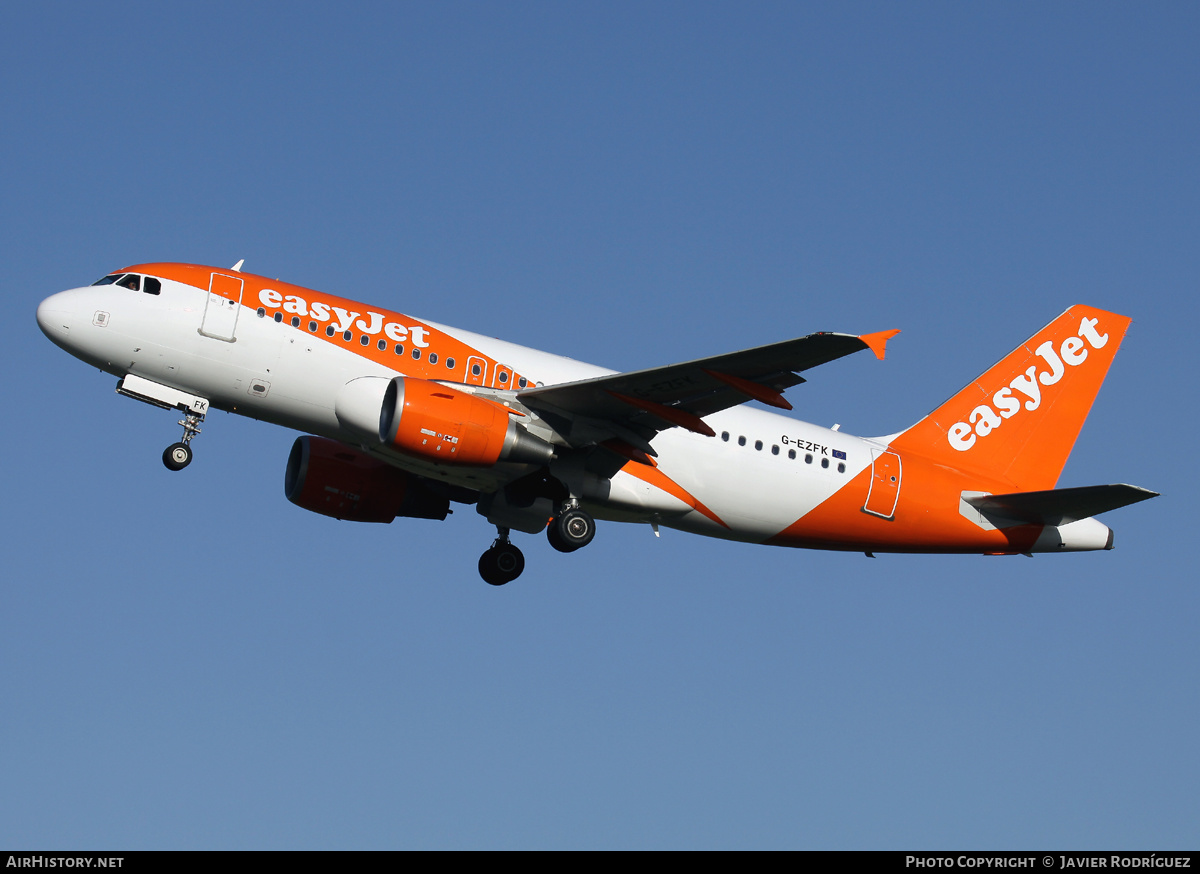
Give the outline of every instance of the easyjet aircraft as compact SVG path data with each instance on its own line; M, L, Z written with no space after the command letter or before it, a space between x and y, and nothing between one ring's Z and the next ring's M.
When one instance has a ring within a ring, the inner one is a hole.
M309 432L296 440L286 466L286 497L305 509L347 521L388 522L399 516L444 520L452 502L471 504L497 529L497 539L478 561L483 580L498 586L519 577L525 563L509 532L546 533L553 548L569 553L590 543L597 519L642 523L753 543L853 551L1005 554L1110 549L1114 535L1093 516L1156 495L1128 484L1054 489L1061 471L1131 319L1085 306L1072 307L915 425L889 436L861 438L748 406L748 401L791 410L781 392L805 381L800 372L867 348L881 358L893 331L860 335L818 333L765 346L647 370L620 373L241 271L241 262L230 270L168 262L136 265L43 300L36 314L43 333L69 353L116 376L118 393L182 413L183 436L163 453L166 467L179 471L192 461L191 443L211 407Z

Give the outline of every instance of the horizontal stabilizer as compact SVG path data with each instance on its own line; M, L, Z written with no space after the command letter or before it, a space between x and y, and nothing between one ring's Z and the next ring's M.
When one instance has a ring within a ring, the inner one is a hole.
M1158 493L1129 484L1112 484L1072 488L967 497L963 499L981 512L1000 516L1022 522L1055 526L1062 525L1158 496Z

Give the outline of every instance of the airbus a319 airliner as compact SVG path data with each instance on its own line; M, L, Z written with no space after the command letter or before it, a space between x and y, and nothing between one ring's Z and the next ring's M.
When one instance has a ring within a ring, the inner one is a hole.
M750 401L791 410L782 392L805 381L801 373L856 351L870 350L881 359L893 331L857 335L825 333L653 369L621 373L241 271L241 262L230 270L174 262L135 265L43 300L36 314L43 333L74 356L118 377L118 393L182 413L183 436L163 452L165 466L178 471L192 462L192 441L209 409L227 410L308 433L296 440L286 465L285 493L299 507L342 520L389 523L398 516L442 520L453 502L474 505L498 533L477 564L484 581L499 586L519 577L525 563L509 532L546 533L553 548L569 553L589 544L598 519L640 523L752 543L849 551L1007 554L1110 549L1113 533L1093 516L1157 494L1126 484L1055 489L1061 471L1131 319L1083 305L1068 310L915 425L885 437L861 438L746 405Z

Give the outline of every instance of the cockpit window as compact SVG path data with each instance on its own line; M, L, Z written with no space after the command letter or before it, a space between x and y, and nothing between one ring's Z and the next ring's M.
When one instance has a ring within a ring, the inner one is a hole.
M113 284L136 291L140 290L147 294L159 295L161 291L161 282L157 278L146 276L142 284L143 277L136 274L115 273L106 276L91 284L95 286L100 286Z

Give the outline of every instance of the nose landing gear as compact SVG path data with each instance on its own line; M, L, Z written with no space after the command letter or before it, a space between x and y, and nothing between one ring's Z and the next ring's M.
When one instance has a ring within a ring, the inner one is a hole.
M164 452L162 458L164 464L169 470L176 471L182 470L192 462L193 454L189 444L193 438L202 431L198 426L204 417L201 413L188 411L179 423L184 429L182 440L169 446Z
M192 460L191 441L200 431L199 424L204 418L209 408L208 399L157 383L134 374L126 374L117 384L117 393L163 409L183 410L185 417L177 423L184 428L182 440L169 446L162 455L163 464L170 470L177 471L188 466Z
M192 452L188 446L181 442L177 442L169 446L164 452L162 457L164 465L170 470L175 471L181 470L190 464L193 456Z
M519 577L524 568L524 557L520 550L509 541L509 528L498 527L498 536L491 547L483 553L479 560L478 567L479 572L484 581L493 586L501 586Z

